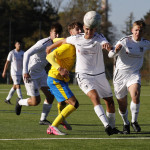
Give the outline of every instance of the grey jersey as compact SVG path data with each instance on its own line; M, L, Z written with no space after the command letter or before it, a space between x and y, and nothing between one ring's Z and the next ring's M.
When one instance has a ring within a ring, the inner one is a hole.
M23 74L25 73L29 73L33 79L39 78L41 76L45 73L45 67L47 64L48 63L46 59L46 47L50 46L52 44L52 40L48 37L38 41L38 42L25 52L24 56L23 65Z

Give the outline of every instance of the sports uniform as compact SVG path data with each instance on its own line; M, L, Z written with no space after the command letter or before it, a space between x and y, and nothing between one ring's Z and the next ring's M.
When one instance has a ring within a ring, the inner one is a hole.
M105 70L103 58L103 54L102 50L101 45L108 42L102 34L98 35L100 34L95 33L93 38L91 39L85 39L84 37L84 33L74 36L71 36L66 39L66 42L71 44L75 45L76 49L76 57L77 55L76 64L76 71L77 75L76 75L78 83L80 87L86 95L90 90L96 89L98 93L101 98L107 97L111 97L112 96L112 92L109 84L106 78L105 74Z
M26 51L24 55L23 68L23 74L28 73L29 73L31 77L31 81L29 82L24 81L28 96L36 96L40 95L39 92L39 88L47 86L47 75L45 69L45 67L47 64L48 63L46 59L46 47L51 45L52 44L52 40L48 37L38 41L37 43L28 50Z
M128 87L129 87L133 84L137 83L141 85L141 79L140 70L143 64L144 53L148 50L150 50L150 41L141 38L141 41L135 41L132 36L132 35L125 37L118 41L116 45L119 44L123 45L122 46L122 49L118 52L117 57L115 68L114 76L113 80L114 84L114 88L115 94L117 98L118 99L122 98L126 96L128 92Z
M17 51L15 48L14 50L10 51L7 58L8 59L6 60L11 62L11 71L10 69L12 79L14 84L17 85L15 84L20 84L22 75L23 61L23 59L24 51L20 50L21 51Z
M73 96L73 94L69 88L68 85L68 83L70 79L69 77L66 78L62 77L57 69L61 66L62 68L66 68L69 71L71 71L74 65L76 57L75 51L75 47L69 44L64 44L62 45L49 54L46 58L52 65L52 66L48 74L48 78L47 83L50 88L51 93L55 96L58 102L64 101L68 99ZM54 56L56 60L51 59L54 58ZM55 62L56 61L56 64Z

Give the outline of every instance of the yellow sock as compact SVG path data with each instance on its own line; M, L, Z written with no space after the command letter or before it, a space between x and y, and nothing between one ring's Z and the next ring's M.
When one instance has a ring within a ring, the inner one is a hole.
M64 119L68 116L74 111L77 109L72 105L71 106L70 104L66 106L56 118L53 122L52 125L53 126L58 127L59 125L63 120Z
M66 107L66 103L62 104L59 104L58 102L57 106L58 110L58 114L60 114L62 110Z

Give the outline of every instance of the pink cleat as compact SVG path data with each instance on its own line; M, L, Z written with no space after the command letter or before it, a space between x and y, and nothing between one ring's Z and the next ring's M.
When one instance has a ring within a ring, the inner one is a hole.
M67 134L60 131L59 130L58 128L53 126L49 126L47 130L47 134L60 135L65 135Z
M72 130L72 126L71 128L70 124L68 124L66 120L62 120L64 121L60 124L64 126L63 127L67 130Z

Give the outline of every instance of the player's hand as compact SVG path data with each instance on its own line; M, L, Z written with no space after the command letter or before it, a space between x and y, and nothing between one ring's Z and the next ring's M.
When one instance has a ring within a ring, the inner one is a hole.
M23 77L24 77L24 81L27 83L31 82L31 75L30 77L29 73L25 73Z
M69 75L69 71L67 69L63 68L60 67L58 70L61 76L65 78L67 78Z
M48 55L51 51L50 46L46 48L46 54Z
M106 43L102 45L102 49L105 49L109 51L113 48L112 47L110 43Z
M116 54L117 53L121 50L122 46L123 45L120 44L116 45L115 50Z
M3 79L4 77L5 79L6 74L4 71L2 74Z

